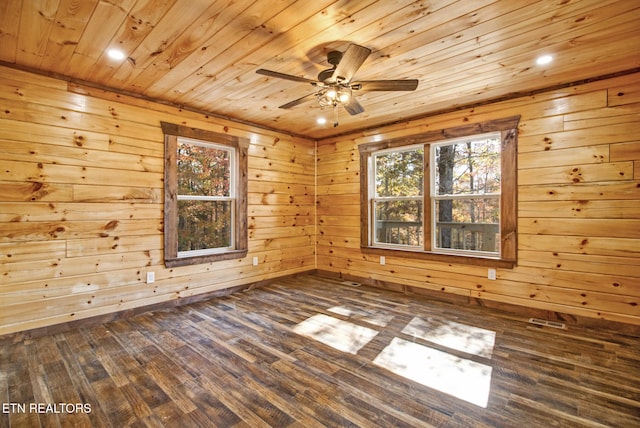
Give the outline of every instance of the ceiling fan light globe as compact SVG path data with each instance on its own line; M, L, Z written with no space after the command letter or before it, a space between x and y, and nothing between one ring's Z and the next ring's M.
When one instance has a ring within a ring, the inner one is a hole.
M343 104L349 102L349 101L351 98L351 91L347 90L340 90L338 94L338 101Z
M321 94L318 97L318 102L321 107L325 107L334 105L333 104L334 100L328 96L326 92Z

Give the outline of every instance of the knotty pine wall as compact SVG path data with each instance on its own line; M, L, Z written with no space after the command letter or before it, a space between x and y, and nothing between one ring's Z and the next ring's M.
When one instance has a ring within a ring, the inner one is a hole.
M170 107L85 88L86 93L94 92L96 96L82 95L79 86L71 93L64 81L0 67L0 335L134 308L308 270L315 267L315 219L314 214L315 142L183 111ZM169 269L163 267L163 137L160 120L250 138L248 200L249 253L245 259ZM148 271L155 272L156 283L145 284ZM253 256L259 257L259 266L252 266Z
M359 250L359 183L358 144L372 141L374 132L320 141L314 166L314 142L86 88L69 90L67 82L0 67L0 322L0 335L119 311L313 269L376 282L388 282L560 312L640 324L640 133L640 75L626 76L384 128L378 135L392 137L520 114L519 161L519 261L516 269L498 269L497 281L486 280L486 268L387 257L386 266ZM163 138L159 124L161 120L242 136L251 139L249 166L249 254L245 259L170 269L162 265L162 180ZM147 271L155 271L156 283L145 284ZM252 267L252 257L259 256L260 265ZM317 219L314 215L314 198L317 190Z
M384 128L378 131L319 141L317 170L318 228L317 266L319 270L369 282L398 284L552 311L640 324L640 75L636 74L540 94ZM449 264L387 256L385 266L380 265L378 256L360 252L359 162L358 145L372 141L376 138L396 137L520 114L518 158L518 265L513 269L498 269L496 281L487 280L487 268L458 264Z

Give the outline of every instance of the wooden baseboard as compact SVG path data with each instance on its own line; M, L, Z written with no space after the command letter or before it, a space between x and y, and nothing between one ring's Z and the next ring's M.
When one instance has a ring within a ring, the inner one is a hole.
M159 303L91 317L83 319L71 321L12 333L0 336L0 343L10 342L15 343L25 340L69 331L75 329L93 326L135 316L144 313L161 311L189 304L208 300L244 291L263 286L277 280L294 277L311 273L315 273L315 269L299 273L286 275L270 279L250 282L246 284L228 288L167 301Z
M564 323L568 326L577 326L588 328L606 329L622 334L626 333L634 335L640 335L640 325L631 324L552 311L521 306L509 303L505 303L472 297L446 293L403 284L360 277L338 272L327 271L318 269L315 273L319 276L356 282L373 287L424 297L430 299L453 304L464 304L482 307L503 312L508 317L526 320L530 318L536 318Z
M523 319L534 318L561 322L570 325L611 330L618 333L640 335L640 326L612 321L586 317L504 303L440 292L403 284L377 280L342 273L316 269L312 269L307 271L259 281L250 282L246 284L160 303L87 318L8 334L0 336L0 343L8 342L14 343L33 338L60 333L80 328L92 326L135 316L143 313L166 310L176 307L224 296L264 286L278 280L313 274L323 277L357 282L365 285L406 294L410 294L448 303L461 305L462 304L484 307L494 310L503 312L509 316Z

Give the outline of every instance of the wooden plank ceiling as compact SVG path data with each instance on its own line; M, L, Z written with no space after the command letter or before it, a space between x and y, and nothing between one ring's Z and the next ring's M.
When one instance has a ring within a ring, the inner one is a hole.
M0 64L47 73L171 103L299 135L321 138L363 129L373 133L376 126L503 97L633 69L640 67L640 0L500 0L396 0L62 0L3 0L0 4ZM353 117L343 110L339 111L339 127L333 128L333 110L320 108L314 99L286 111L277 107L317 90L309 84L255 74L261 68L316 80L318 72L329 67L326 54L332 50L344 51L351 42L370 48L372 53L357 72L355 80L392 79L420 79L416 92L360 92L358 99L366 111ZM117 46L127 57L119 62L109 58L106 51ZM535 65L537 56L550 53L554 59L549 65ZM315 123L319 115L329 119L325 126Z

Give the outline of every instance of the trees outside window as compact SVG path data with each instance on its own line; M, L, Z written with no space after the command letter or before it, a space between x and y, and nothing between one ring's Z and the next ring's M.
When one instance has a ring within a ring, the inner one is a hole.
M434 221L434 232L433 248L445 251L475 252L490 256L497 256L500 252L499 242L501 171L500 133L486 135L474 136L451 142L438 143L430 145L434 164L431 194L431 203Z
M374 155L373 162L375 171L373 176L374 184L372 188L374 192L373 198L374 242L381 244L398 245L413 247L421 247L423 239L423 175L424 149L420 146L407 149L390 151L383 151Z
M236 164L234 149L179 137L177 149L178 210L178 255L219 252L233 247L233 226L235 191L234 181Z
M516 218L516 130L519 117L454 128L394 140L360 145L362 178L362 231L361 245L363 249L381 253L385 251L405 251L412 256L423 254L425 259L452 260L451 256L462 257L471 263L486 264L483 260L495 260L495 266L513 266L516 258L515 232Z

